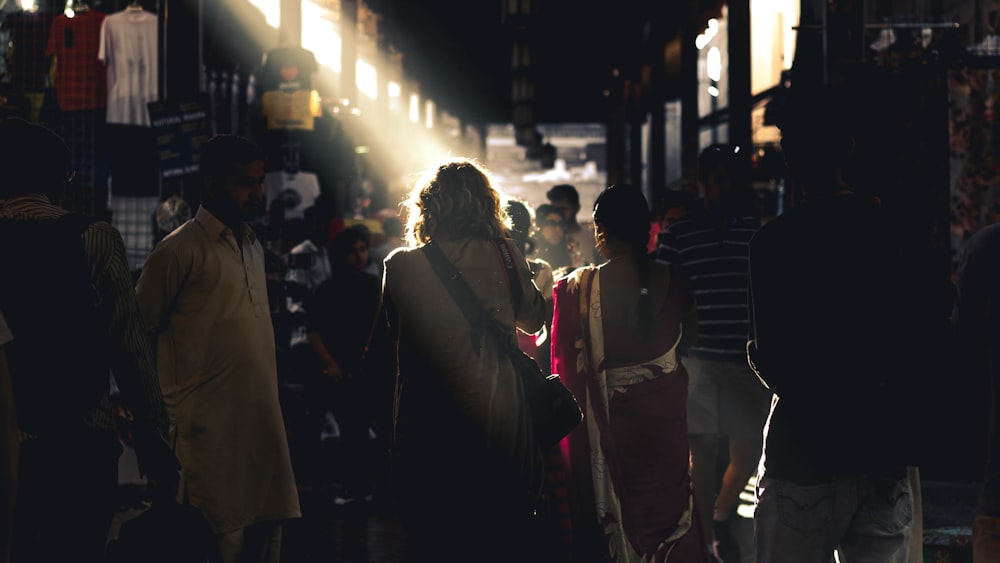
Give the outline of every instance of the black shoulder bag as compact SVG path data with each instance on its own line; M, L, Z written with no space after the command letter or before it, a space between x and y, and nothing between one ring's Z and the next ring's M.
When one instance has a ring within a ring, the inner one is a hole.
M537 444L543 449L548 449L570 433L582 421L583 415L573 395L560 381L558 374L547 375L542 372L536 361L518 347L515 333L510 331L490 315L480 304L469 286L463 280L460 273L435 244L429 243L422 247L435 272L460 308L473 330L481 329L501 340L501 349L507 351L515 371L521 378ZM516 312L520 306L523 296L520 280L509 248L503 239L492 241L500 253L508 276L508 284L511 289Z

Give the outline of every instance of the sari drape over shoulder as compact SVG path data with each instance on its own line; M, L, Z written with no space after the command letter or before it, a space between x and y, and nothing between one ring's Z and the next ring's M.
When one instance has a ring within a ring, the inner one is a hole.
M574 536L581 559L625 562L707 562L707 549L703 544L694 509L689 473L686 419L687 375L676 352L681 339L681 320L689 303L683 283L672 279L662 309L656 314L655 322L661 324L657 332L668 337L652 339L645 351L649 359L632 365L610 365L606 358L605 328L601 308L600 267L578 269L556 284L553 326L552 367L577 398L585 415L583 423L562 442L569 467L572 505L574 512ZM594 559L594 552L603 553L603 558Z

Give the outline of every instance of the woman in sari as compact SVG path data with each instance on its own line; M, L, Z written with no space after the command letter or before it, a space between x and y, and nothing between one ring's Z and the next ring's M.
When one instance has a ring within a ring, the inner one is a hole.
M585 413L584 422L563 441L569 463L575 561L614 562L706 562L708 558L695 515L689 473L686 421L687 374L680 363L681 351L695 336L693 299L679 273L647 256L649 207L642 193L631 185L610 186L596 199L593 216L598 247L608 262L578 269L556 283L553 326L552 368L575 395Z

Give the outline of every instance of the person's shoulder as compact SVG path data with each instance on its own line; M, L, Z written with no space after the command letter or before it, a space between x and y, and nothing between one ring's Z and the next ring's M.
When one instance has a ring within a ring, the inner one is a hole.
M710 218L706 212L702 211L694 211L678 219L666 227L661 233L662 236L668 238L675 238L684 236L693 232L701 231L711 227Z
M960 253L960 259L965 262L978 260L980 257L991 256L1000 253L1000 223L991 224L977 229L963 244Z
M181 245L186 244L199 235L199 230L196 219L190 219L176 228L161 239L161 243L176 245Z
M1000 223L996 223L984 226L975 231L969 240L974 241L980 244L984 244L992 246L1000 244Z
M190 254L196 247L200 246L199 240L202 238L193 219L179 226L175 229L163 237L153 248L150 255L166 253L180 254Z
M733 224L734 228L749 230L757 230L762 227L760 217L750 214L734 217L732 225Z
M395 270L401 267L405 268L409 265L414 263L422 258L423 253L420 247L416 247L402 246L391 251L385 258L385 266L387 270L391 269Z
M566 291L575 292L579 285L596 272L599 267L591 265L577 268L560 268L554 271L555 287L561 291Z

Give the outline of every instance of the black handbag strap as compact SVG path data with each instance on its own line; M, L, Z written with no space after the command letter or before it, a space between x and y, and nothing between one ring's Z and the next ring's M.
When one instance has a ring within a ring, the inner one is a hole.
M506 240L502 238L493 239L493 244L499 255L506 271L508 284L512 296L512 300L516 317L524 300L524 293L522 288L514 259Z
M423 245L422 250L431 264L432 268L457 304L473 329L473 335L474 341L479 332L489 325L493 320L479 303L477 298L454 265L450 262L439 247L433 242Z

